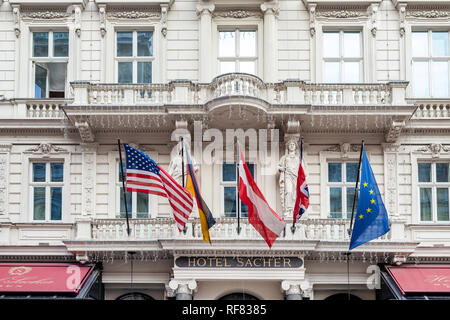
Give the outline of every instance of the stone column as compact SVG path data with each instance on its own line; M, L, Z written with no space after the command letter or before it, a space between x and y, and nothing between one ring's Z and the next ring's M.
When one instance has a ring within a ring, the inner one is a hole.
M282 291L283 291L286 297L286 300L301 300L303 299L301 287L299 281L291 281L284 280L281 284Z
M201 3L197 5L197 15L200 16L199 31L199 82L210 82L212 77L211 71L213 68L213 63L211 59L212 35L212 13L215 8L214 4L209 3L203 0Z
M277 65L278 61L277 56L277 32L276 19L279 13L279 9L277 1L272 1L265 3L261 4L260 8L264 14L264 43L263 47L264 57L264 77L265 82L273 82L277 81Z
M193 300L193 294L197 288L197 282L194 280L182 280L172 279L169 283L169 288L172 290L176 297L176 300Z

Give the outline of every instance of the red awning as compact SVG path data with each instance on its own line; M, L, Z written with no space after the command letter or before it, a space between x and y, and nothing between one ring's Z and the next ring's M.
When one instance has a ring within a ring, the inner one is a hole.
M404 265L402 266L390 266L386 267L389 273L401 291L404 296L407 293L450 293L450 265Z
M76 264L62 263L0 263L0 292L45 292L78 293L82 286L93 270L94 266L85 266Z

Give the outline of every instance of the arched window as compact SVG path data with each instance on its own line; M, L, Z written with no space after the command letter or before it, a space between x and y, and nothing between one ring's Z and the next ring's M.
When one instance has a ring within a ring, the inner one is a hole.
M241 293L232 293L219 298L219 300L259 300L259 299L252 295L240 292Z
M337 293L339 294L334 294L324 299L324 300L331 301L340 301L349 300L349 295L346 293ZM354 301L357 300L362 300L362 299L355 295L350 294L350 300Z
M115 299L118 300L154 300L152 297L146 294L137 292L133 292L131 293L127 293L122 295Z

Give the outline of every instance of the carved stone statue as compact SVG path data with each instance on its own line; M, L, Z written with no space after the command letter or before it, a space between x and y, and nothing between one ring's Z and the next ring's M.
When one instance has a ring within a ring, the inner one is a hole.
M295 205L296 195L296 187L298 171L300 163L299 156L296 152L298 148L297 142L294 139L289 140L287 145L288 153L281 158L278 167L280 174L279 180L281 201L283 209L283 214L286 218L293 210Z
M168 174L172 176L180 185L183 185L182 174L182 168L183 162L182 164L181 149L181 144L178 143L172 151L171 156L171 160L168 169ZM193 165L195 173L198 171L198 166L195 159L191 153L191 158ZM185 168L184 177L184 181L186 181L187 169L186 167L187 163L186 155L184 152L184 164ZM190 151L190 145L185 142L185 148L188 148Z

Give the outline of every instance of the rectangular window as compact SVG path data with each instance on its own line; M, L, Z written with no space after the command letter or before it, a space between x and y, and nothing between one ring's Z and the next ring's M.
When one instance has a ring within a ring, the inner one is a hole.
M59 162L36 162L31 164L31 170L32 172L30 185L32 189L33 217L33 221L62 221L62 197L64 185L64 171L63 173L64 164Z
M429 222L450 221L449 193L450 189L449 163L435 163L425 162L423 163L418 163L418 177L420 213L420 221Z
M233 30L223 30L219 31L219 44L218 53L219 70L220 74L239 72L252 74L256 75L257 69L257 39L256 41L257 34L256 30L235 29Z
M323 78L325 83L358 83L363 81L363 50L361 32L359 31L344 31L327 31L323 32Z
M331 218L351 218L351 214L353 206L355 191L355 186L357 175L358 163L350 162L328 162L328 187L329 193L330 215Z
M222 163L222 180L224 205L224 217L237 217L237 207L238 199L236 189L236 163ZM240 210L240 217L248 217L248 207L243 203L239 200ZM248 163L248 167L253 178L254 176L254 164Z
M69 32L56 32L51 31L47 32L32 32L32 58L34 73L34 98L65 98L67 74L67 67L69 52Z
M127 211L128 209L129 218L149 218L150 206L150 199L149 194L145 193L135 192L131 192L127 191L126 193ZM116 192L118 192L119 206L119 210L117 216L121 218L126 218L125 202L122 184L121 172L120 168L120 164L118 162L117 166L118 170L118 178L116 184ZM123 171L126 176L126 166L124 163Z
M152 83L152 63L154 59L153 52L153 31L121 31L116 33L116 46L115 55L117 75L117 79L118 83Z
M435 31L430 30L426 31L412 31L412 77L413 93L415 97L422 98L438 98L449 97L450 91L450 40L450 31Z

